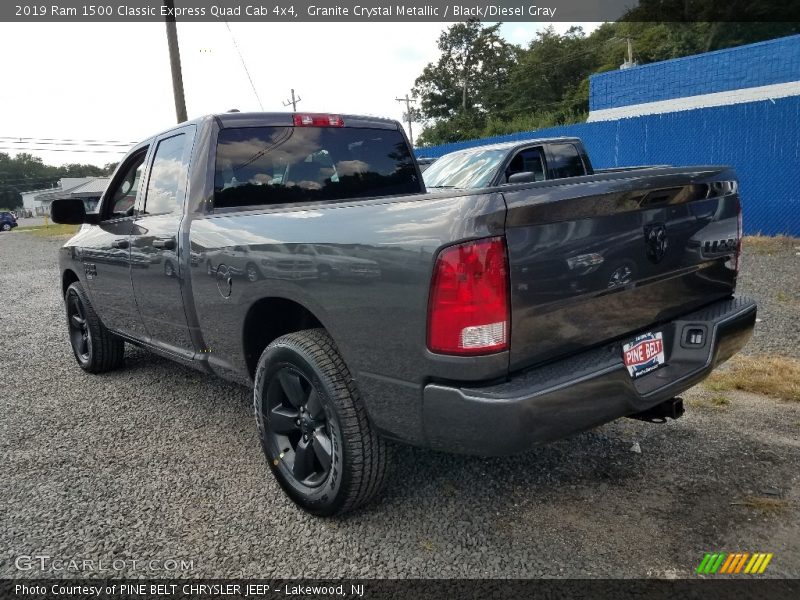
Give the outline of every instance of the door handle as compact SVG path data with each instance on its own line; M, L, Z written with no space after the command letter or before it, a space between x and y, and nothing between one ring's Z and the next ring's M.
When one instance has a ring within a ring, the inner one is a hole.
M121 249L125 249L129 248L129 241L126 239L117 239L112 242L111 245L112 248Z
M175 238L157 238L153 240L153 247L160 249L170 250L174 250L176 247L176 243Z

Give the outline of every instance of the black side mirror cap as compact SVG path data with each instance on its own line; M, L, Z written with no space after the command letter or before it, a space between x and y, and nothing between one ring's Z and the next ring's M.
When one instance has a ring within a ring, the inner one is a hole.
M51 204L50 215L53 222L59 224L63 224L80 225L85 223L94 224L98 222L98 216L93 213L86 213L85 206L83 200L75 198L53 200Z
M507 179L507 183L519 183L532 182L536 181L536 172L517 172L509 175Z

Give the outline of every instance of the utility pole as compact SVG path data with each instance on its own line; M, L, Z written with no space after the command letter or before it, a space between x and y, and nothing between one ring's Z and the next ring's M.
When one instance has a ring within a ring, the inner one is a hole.
M293 112L296 112L296 104L302 100L299 96L295 97L295 90L291 88L291 100L283 101L283 105L287 107L291 104L293 108Z
M627 58L620 67L620 69L625 69L630 68L637 65L636 64L633 59L633 49L632 38L628 36L624 38L627 44Z
M178 124L187 121L187 113L186 109L180 57L177 35L176 23L174 15L174 0L163 0L163 4L167 9L167 16L165 16L167 37L169 50L173 89L176 113Z
M408 123L410 143L413 148L414 141L413 143L412 120L413 117L411 107L411 103L414 102L406 93L404 98L395 98L396 101L400 102L404 102L406 105L406 116Z

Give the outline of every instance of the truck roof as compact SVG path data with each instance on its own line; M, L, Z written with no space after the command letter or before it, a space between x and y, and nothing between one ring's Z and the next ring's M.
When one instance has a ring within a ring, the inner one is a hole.
M332 114L341 117L344 121L345 127L350 126L358 127L371 126L377 126L383 128L396 128L400 126L396 120L374 116L345 114L334 112L326 112L300 111L296 112L228 112L210 115L215 118L224 126L242 126L242 122L256 122L265 126L272 125L276 126L293 125L293 115L298 114Z
M551 137L549 138L533 138L488 144L456 150L447 154L463 153L488 150L512 150L519 147L528 146L532 144L561 143L576 143L583 144L579 137Z
M240 127L279 126L293 126L293 115L298 114L329 114L338 116L343 119L345 127L364 127L384 129L396 129L403 130L402 126L398 121L386 118L372 116L335 113L322 113L310 112L306 113L301 111L296 113L292 112L229 112L204 115L178 124L149 136L133 146L132 150L136 149L155 138L186 125L200 125L215 120L221 128Z

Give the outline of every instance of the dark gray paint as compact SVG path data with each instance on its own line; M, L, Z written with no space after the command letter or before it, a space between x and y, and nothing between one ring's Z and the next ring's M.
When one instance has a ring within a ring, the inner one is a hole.
M735 283L730 251L712 256L701 252L705 232L736 236L736 190L711 190L710 182L736 180L727 168L649 169L475 190L299 205L213 211L213 169L218 128L291 124L291 115L233 113L204 118L187 125L195 129L183 217L162 222L155 217L139 222L148 232L137 231L133 238L176 235L176 276L165 277L163 263L140 268L135 278L148 282L147 315L132 310L130 284L125 288L125 266L118 267L116 297L99 294L96 280L90 286L91 296L107 326L156 351L243 384L253 384L243 341L246 317L255 303L265 298L279 298L302 305L331 333L357 382L372 420L386 436L427 445L436 437L423 420L433 414L426 386L479 385L513 379L520 369L591 349L730 295ZM512 335L510 352L470 358L435 355L426 350L427 305L433 263L440 248L464 240L506 234L511 272ZM314 277L290 250L297 243L332 248L352 258L350 264L376 264L380 276ZM609 291L604 275L566 273L565 259L587 253L601 254L605 264L626 256L638 267L627 283ZM84 281L84 257L89 249L96 254L109 235L104 225L86 227L61 250L61 266ZM655 222L666 224L671 246L661 264L647 263L644 227ZM344 115L346 124L401 129L396 122ZM249 265L258 265L259 275L252 281L247 272Z

